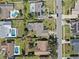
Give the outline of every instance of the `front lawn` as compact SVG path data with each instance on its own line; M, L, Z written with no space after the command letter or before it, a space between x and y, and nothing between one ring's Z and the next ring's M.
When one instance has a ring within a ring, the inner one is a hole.
M72 46L69 44L63 44L62 47L62 53L63 57L69 57L72 52Z
M64 25L63 28L63 39L68 40L70 40L71 34L70 30L71 32L70 27L69 25Z
M55 30L56 26L56 24L55 19L48 19L43 21L44 26L50 30Z
M63 14L71 14L71 8L74 7L75 3L76 0L64 0L62 1L63 9Z
M47 10L48 8L50 13L55 13L55 0L52 0L48 1L50 0L45 0L45 3Z

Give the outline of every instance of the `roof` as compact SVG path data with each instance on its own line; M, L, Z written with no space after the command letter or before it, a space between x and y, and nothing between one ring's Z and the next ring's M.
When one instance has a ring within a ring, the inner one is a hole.
M7 21L8 22L2 21L0 21L0 37L7 37L9 33L9 31L11 27L11 22Z
M9 18L9 14L12 9L13 11L13 4L0 4L0 17L1 19L5 19Z
M79 40L77 39L75 39L71 41L71 44L73 47L74 54L79 54Z
M11 21L0 21L0 36L1 38L10 37L16 37L17 33L16 32L16 28L12 28L11 25Z
M42 32L44 28L43 25L43 23L28 23L27 27L29 31L30 30L37 31L38 32Z
M78 35L79 35L79 21L75 22L71 21L71 26L73 34Z
M49 37L48 32L48 30L44 30L44 28L43 23L27 23L29 24L25 27L27 27L29 31L32 30L35 32L36 32L36 36L38 36L39 38L39 36L43 37L47 37L48 38Z
M79 57L70 57L70 59L79 59Z
M30 2L30 12L41 12L42 8L42 2Z
M48 41L37 41L37 45L35 51L35 55L49 55L50 53L48 50Z
M14 47L13 43L8 43L1 45L3 50L4 48L5 50L5 54L7 52L8 57L14 56L13 55L13 47Z

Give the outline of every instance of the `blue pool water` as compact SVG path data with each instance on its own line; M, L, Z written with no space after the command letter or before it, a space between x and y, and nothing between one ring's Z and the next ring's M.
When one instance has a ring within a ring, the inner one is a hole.
M11 31L11 36L15 36L16 34L15 35L15 30L13 28Z
M18 47L15 48L15 53L18 53Z
M19 13L15 12L11 15L14 17L18 15L18 14Z

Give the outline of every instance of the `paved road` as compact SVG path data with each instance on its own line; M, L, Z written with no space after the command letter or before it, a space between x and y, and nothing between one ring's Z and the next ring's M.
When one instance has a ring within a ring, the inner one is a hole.
M56 0L56 7L57 19L56 18L57 26L56 33L58 40L57 39L58 43L58 59L62 59L62 0Z

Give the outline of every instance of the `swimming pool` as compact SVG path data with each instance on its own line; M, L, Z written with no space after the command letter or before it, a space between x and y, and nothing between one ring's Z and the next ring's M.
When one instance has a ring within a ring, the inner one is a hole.
M10 17L13 18L17 17L19 13L19 11L17 10L14 10L10 11Z
M14 53L18 53L18 49L19 51L18 47L15 47L15 49Z
M14 12L13 14L12 12L12 17L16 17L18 14L18 12Z
M16 46L15 44L14 49L14 55L20 55L20 46Z
M8 37L16 37L16 28L10 28Z
M16 34L15 35L15 30L13 29L11 29L11 36L15 36Z

